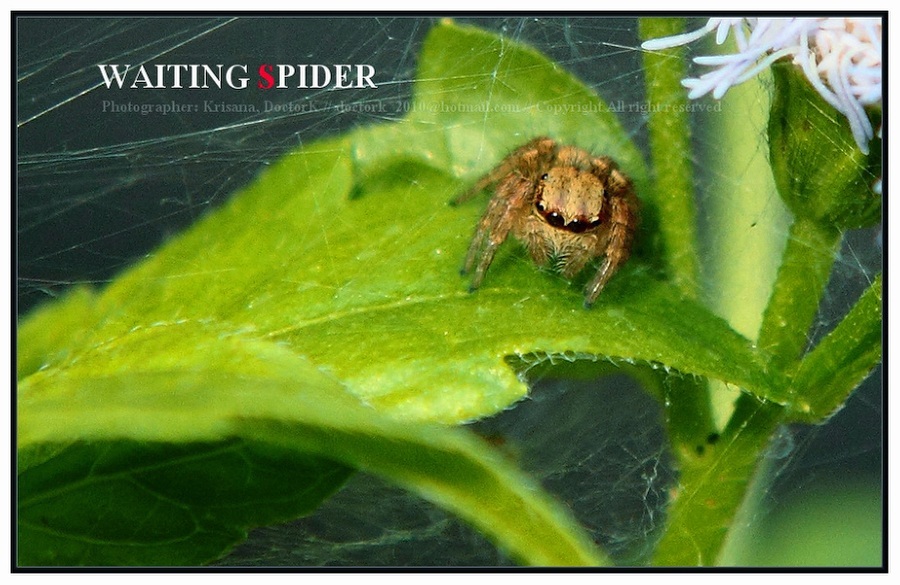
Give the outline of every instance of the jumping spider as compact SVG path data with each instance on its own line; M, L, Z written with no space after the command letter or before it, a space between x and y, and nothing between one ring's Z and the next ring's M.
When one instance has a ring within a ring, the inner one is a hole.
M547 137L539 137L518 148L467 191L454 200L454 205L467 200L492 185L497 185L493 196L479 223L466 257L463 274L475 268L470 290L478 289L499 247L510 233L523 243L535 263L542 266L553 260L566 278L574 277L592 260L602 255L604 260L585 289L585 307L590 307L613 275L629 256L638 218L638 201L631 181L610 157L596 157L579 147L560 145Z

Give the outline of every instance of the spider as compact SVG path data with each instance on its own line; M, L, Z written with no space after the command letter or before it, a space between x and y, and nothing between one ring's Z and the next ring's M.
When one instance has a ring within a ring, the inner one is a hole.
M477 290L499 247L511 233L525 246L535 263L543 267L552 261L566 278L573 278L592 260L602 255L604 259L585 289L585 307L590 308L609 280L629 256L638 218L639 203L631 181L610 157L596 157L579 147L562 145L547 137L538 137L516 149L472 187L452 201L454 205L464 202L492 185L496 185L494 194L480 220L469 248L462 273L466 274L475 268L469 291Z

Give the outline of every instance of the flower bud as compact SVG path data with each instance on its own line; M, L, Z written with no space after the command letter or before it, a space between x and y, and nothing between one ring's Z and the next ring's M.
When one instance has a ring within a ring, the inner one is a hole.
M877 136L869 143L869 154L864 154L856 143L847 120L818 93L800 69L787 58L773 63L774 91L768 127L771 166L779 193L794 215L842 230L870 226L881 219L881 196L872 189L881 176L881 139Z

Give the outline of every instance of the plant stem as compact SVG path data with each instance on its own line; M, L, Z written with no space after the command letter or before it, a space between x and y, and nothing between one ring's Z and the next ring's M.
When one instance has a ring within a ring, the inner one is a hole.
M697 257L697 237L689 123L686 92L681 83L686 74L683 48L659 52L644 52L645 85L650 109L648 122L653 178L653 200L659 220L658 228L671 281L688 297L697 298L699 290L699 274ZM679 459L690 459L705 448L705 439L715 430L707 381L669 376L664 382L666 418L668 433ZM638 31L643 39L663 37L683 32L685 21L679 18L641 18Z
M656 566L711 566L719 561L722 549L758 464L759 457L767 445L772 432L782 420L783 408L773 403L763 403L748 394L741 394L731 423L705 455L682 462L678 490L673 496L673 502L669 511L669 526L656 551L653 561Z
M659 229L671 279L683 292L692 298L697 298L699 286L696 243L697 239L689 122L686 92L680 81L687 76L683 48L679 47L664 51L643 53L646 93L650 108L648 123L651 156L653 162L654 200L659 216ZM684 31L684 18L640 18L639 31L642 39L658 38L680 33Z
M758 340L760 347L772 353L772 367L790 371L796 366L807 343L809 329L815 317L831 271L841 236L839 230L798 217L791 226L787 243L769 302L764 313ZM723 433L724 440L745 440L748 433L759 441L744 464L745 477L734 479L742 482L744 489L764 490L769 483L770 468L759 465L761 455L778 426L785 423L791 411L774 403L764 403L745 393L738 398L734 412ZM783 388L781 398L789 402L789 388ZM733 523L731 533L740 528ZM747 500L749 494L745 494L741 501ZM732 511L733 520L738 509ZM755 473L756 481L750 484Z
M758 341L759 347L772 355L774 367L785 368L800 359L807 345L807 337L829 278L841 237L839 230L818 224L811 220L798 217L791 226L786 248L769 303L764 314Z

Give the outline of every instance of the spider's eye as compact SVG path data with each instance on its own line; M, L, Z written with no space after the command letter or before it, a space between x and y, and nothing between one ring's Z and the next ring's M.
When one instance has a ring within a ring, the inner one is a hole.
M574 233L582 233L588 230L598 227L601 223L600 219L589 221L581 219L573 219L572 221L565 225L565 229Z
M545 173L541 176L541 180L544 181L548 179L549 177L550 176L546 173Z
M541 200L537 200L536 202L535 200L535 207L538 211L543 212L546 210L545 206Z
M566 226L565 220L559 213L555 212L550 213L545 215L547 221L552 227L562 228Z
M590 228L590 223L582 221L578 219L574 219L569 223L565 225L566 229L572 232L577 233L581 233L585 231Z

